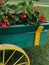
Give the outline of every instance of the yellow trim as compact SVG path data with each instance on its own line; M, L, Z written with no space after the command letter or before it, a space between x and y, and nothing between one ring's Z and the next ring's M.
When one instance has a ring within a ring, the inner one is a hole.
M41 33L44 28L44 26L39 26L39 27L36 32L35 35L35 44L33 45L38 46L40 42L40 37Z

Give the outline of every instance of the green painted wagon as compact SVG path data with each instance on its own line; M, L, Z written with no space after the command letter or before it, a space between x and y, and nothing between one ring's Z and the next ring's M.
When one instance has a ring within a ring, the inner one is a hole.
M9 27L4 29L0 27L0 52L1 54L0 55L1 55L1 57L2 58L0 62L0 65L30 65L30 62L28 57L24 50L22 50L21 48L31 47L31 46L39 46L40 44L41 46L45 44L46 36L47 36L47 29L49 29L49 23L42 23L39 27L38 25L32 26L32 25L13 25L8 27ZM13 58L15 58L15 60L12 60ZM11 62L11 64L8 63ZM9 53L10 51L11 53ZM12 62L12 61L14 61ZM13 45L12 45L13 44ZM16 55L15 54L16 54ZM9 55L9 56L8 56ZM15 55L15 56L14 55ZM23 62L22 61L23 61Z

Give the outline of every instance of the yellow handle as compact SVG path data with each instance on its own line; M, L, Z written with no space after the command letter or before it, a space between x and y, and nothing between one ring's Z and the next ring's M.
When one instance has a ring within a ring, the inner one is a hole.
M44 26L39 26L39 27L36 32L35 35L35 44L33 45L38 46L40 42L40 37L41 33L44 28Z

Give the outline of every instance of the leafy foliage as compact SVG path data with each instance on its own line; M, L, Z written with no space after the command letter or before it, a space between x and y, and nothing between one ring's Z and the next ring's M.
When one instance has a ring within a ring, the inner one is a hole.
M11 5L9 4L4 4L6 3L10 0L3 0L0 4L0 13L1 11L0 16L0 23L1 22L2 22L2 23L1 23L0 24L1 27L2 25L3 22L5 25L7 25L7 22L12 25L13 24L20 24L31 25L29 24L35 25L39 25L40 23L44 23L46 20L44 15L42 13L42 16L40 12L39 9L40 11L40 6L36 6L36 7L33 6L33 2L31 0L27 2L25 0L21 2L19 2L16 4ZM8 26L4 27L6 28Z

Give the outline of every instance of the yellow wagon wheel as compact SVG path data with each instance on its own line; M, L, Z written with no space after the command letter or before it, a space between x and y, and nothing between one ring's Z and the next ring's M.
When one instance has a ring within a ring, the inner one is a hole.
M0 44L0 53L1 51L0 56L1 54L1 58L2 62L1 60L0 65L30 65L30 62L28 57L24 50L23 50L19 47L14 45L8 44Z

